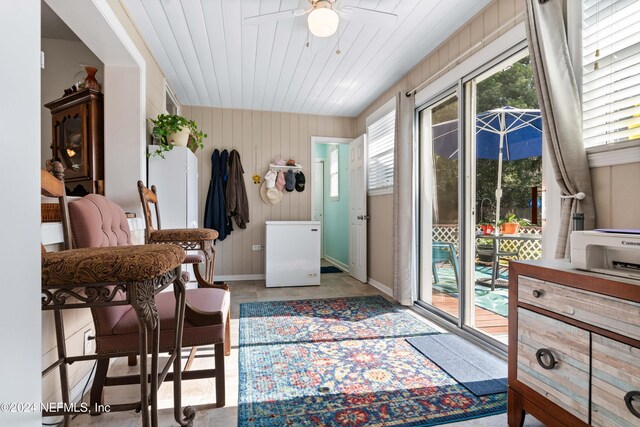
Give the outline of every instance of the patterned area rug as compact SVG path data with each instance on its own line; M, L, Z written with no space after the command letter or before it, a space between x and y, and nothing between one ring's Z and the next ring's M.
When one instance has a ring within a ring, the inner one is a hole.
M433 329L398 306L377 296L368 297L253 303L241 304L239 374L240 372L238 426L428 426L501 413L506 411L506 393L477 397L407 343L405 337L436 333Z

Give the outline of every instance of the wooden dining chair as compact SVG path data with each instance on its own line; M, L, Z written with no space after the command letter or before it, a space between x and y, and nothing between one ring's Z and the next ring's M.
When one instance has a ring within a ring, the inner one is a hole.
M152 185L149 190L142 181L138 181L137 186L142 205L145 222L145 243L171 243L180 245L190 253L185 263L194 264L194 273L200 286L205 287L226 287L226 285L214 284L213 278L214 274L215 252L213 245L218 236L218 232L212 229L200 228L162 229L159 203L156 186ZM205 271L203 276L199 268L199 264L204 264ZM155 214L155 227L153 217Z
M149 190L141 180L137 184L145 221L145 242L149 244L177 244L189 253L184 260L184 264L192 264L197 283L200 288L224 289L229 292L229 287L226 283L214 282L214 272L215 256L214 243L218 236L218 232L212 229L200 228L162 229L158 194L155 184ZM228 314L225 344L225 355L230 355L230 312ZM200 264L205 266L205 272L203 276L199 268ZM195 350L189 357L189 364L194 360ZM154 227L153 217L155 213L156 227Z

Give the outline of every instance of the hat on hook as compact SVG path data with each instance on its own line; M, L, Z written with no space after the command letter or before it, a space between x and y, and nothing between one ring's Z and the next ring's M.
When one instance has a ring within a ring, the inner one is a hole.
M276 180L275 184L276 188L280 191L284 191L285 183L286 183L284 173L281 169L280 171L278 171Z
M266 188L270 189L271 188L275 187L276 176L276 172L271 170L266 173L266 174L264 178L265 180Z
M285 177L285 188L288 192L292 192L294 189L296 180L295 179L294 174L292 169L289 169Z
M302 171L300 171L295 174L296 183L295 181L295 187L296 191L300 192L304 191L305 187L306 179Z
M260 195L262 199L266 204L270 205L274 205L279 204L282 200L284 193L280 191L275 187L267 188L267 183L268 182L264 181L260 188Z

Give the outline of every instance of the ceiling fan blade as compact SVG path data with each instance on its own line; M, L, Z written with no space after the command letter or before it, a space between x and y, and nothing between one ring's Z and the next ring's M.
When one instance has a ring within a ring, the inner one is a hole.
M311 11L312 10L298 9L292 9L270 13L248 17L244 18L244 23L254 25L258 25L264 23L272 22L283 19L291 18L303 15Z
M352 6L346 6L340 11L343 18L355 21L359 21L364 23L376 25L381 27L394 25L397 21L397 16L396 14Z

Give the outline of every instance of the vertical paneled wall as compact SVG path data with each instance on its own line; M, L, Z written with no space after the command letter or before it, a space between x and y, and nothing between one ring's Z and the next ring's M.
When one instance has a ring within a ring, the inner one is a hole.
M234 226L234 231L222 242L216 243L216 276L252 276L264 274L264 251L252 251L252 245L264 245L264 222L270 220L311 220L311 193L308 189L311 163L311 136L344 137L355 137L355 118L334 117L259 111L184 106L182 110L184 116L197 122L202 130L208 134L204 150L198 150L199 167L200 223L203 217L205 202L211 176L211 155L214 149L239 150L244 171L244 182L247 190L251 221L243 231ZM304 192L286 192L281 203L275 206L265 204L259 196L259 186L252 183L252 175L257 172L262 178L267 171L269 163L278 158L293 159L302 165L307 181L307 187ZM282 241L286 245L286 236Z
M591 169L591 173L596 211L596 228L640 229L640 217L638 213L640 209L640 190L638 186L640 179L640 163L629 163L612 166L596 167Z
M445 68L459 56L472 47L476 45L514 17L524 11L524 0L495 0L414 67L408 73L389 88L356 118L356 134L360 134L366 131L365 121L368 116L399 93L411 90ZM370 220L368 225L369 229L368 254L369 277L382 284L391 287L392 273L392 244L390 238L392 234L392 199L392 195L370 196L368 201ZM502 31L506 31L519 23L523 19L517 19ZM461 60L467 59L465 55Z

